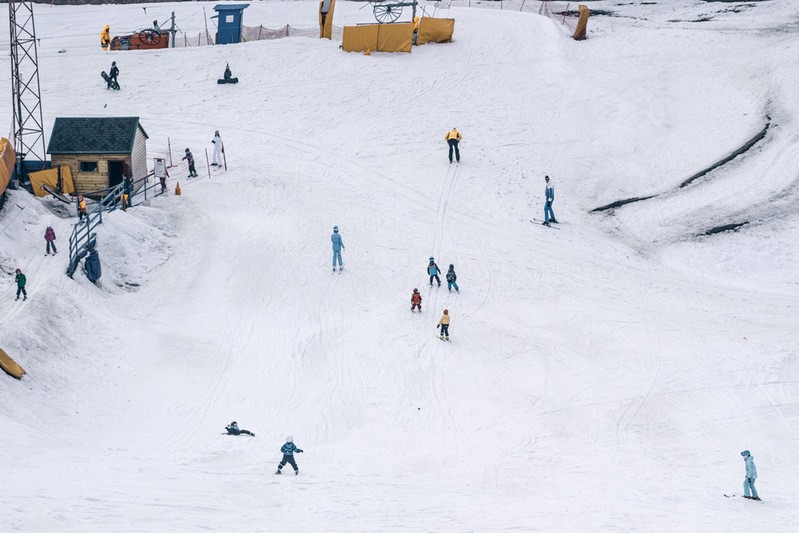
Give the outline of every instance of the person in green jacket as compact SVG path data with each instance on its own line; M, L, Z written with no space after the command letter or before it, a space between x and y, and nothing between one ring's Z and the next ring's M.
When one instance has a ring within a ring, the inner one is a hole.
M26 277L18 267L16 270L15 280L17 284L16 300L19 300L20 294L24 295L23 296L23 301L27 299L27 295L25 287L26 283Z

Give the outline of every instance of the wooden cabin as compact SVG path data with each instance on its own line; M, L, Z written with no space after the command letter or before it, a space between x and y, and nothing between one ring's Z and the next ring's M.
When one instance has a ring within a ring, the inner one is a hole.
M51 157L53 167L60 165L69 165L77 194L85 194L118 185L127 177L137 180L147 175L146 142L148 136L139 121L138 117L58 117L55 121L47 152Z

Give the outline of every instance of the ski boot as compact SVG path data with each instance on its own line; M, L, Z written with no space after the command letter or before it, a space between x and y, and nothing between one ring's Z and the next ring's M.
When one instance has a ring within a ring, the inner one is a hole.
M281 475L282 473L281 469L278 468L275 473L277 475Z

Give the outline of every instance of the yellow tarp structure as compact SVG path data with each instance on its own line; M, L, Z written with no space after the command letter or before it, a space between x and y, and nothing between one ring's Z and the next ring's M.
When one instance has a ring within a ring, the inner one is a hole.
M324 19L322 10L326 0L321 0L319 7L319 16L320 34L320 38L332 39L333 17L335 5L335 0L330 0L330 3L328 7L328 11Z
M578 23L574 34L572 39L579 40L583 40L586 38L587 24L590 13L589 8L584 5L579 5L578 10L579 14Z
M417 42L418 46L428 43L442 43L451 41L454 31L455 19L450 19L426 17L422 17L420 21Z
M57 189L59 168L54 168L46 170L30 173L29 177L34 194L39 197L45 196L51 194L42 187L44 183L55 189ZM75 191L70 169L69 165L60 165L61 172L62 190L63 194L73 194Z
M3 349L0 349L0 367L10 375L16 379L20 379L26 373L24 369L17 364Z
M0 138L0 194L4 193L13 175L14 168L16 163L16 155L12 143L6 138Z
M342 47L345 51L363 52L367 50L383 52L411 52L413 32L413 23L401 23L397 24L373 24L354 26L344 26Z
M342 50L349 52L363 52L367 50L373 51L377 49L378 35L378 24L369 24L371 25L351 26L345 26L343 30Z
M412 22L408 23L380 24L378 30L378 40L377 51L384 52L411 52L414 24Z

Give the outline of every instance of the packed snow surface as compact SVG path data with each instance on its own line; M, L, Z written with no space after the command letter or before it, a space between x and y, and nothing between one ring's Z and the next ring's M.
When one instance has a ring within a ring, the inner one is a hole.
M457 20L454 43L418 47L410 54L346 54L336 41L299 37L234 45L137 52L102 52L98 33L109 22L112 36L164 21L174 9L182 32L199 33L213 2L81 7L35 5L46 127L58 116L139 116L149 136L148 158L174 153L169 195L106 217L98 233L104 274L98 285L63 275L74 211L14 190L0 215L0 345L29 372L20 382L0 375L3 531L496 531L796 531L799 527L799 366L797 362L799 114L799 6L790 0L735 5L694 0L589 4L614 13L590 18L588 41L574 42L562 21L537 14L540 2L517 3L424 7ZM315 27L318 2L254 3L245 13L246 25ZM748 152L683 189L678 184L736 149L768 124L768 135ZM425 269L429 257L458 271L459 294L428 285ZM742 493L744 448L753 451L762 503L722 496ZM225 142L229 170L207 172L204 152L217 128ZM300 475L274 476L285 436L296 437ZM336 25L371 22L370 6L341 2L334 13ZM541 227L545 173L553 178L558 229ZM443 136L453 125L463 133L460 165L448 165ZM346 247L343 272L332 274L330 232L338 224ZM106 91L99 73L118 62L122 91ZM15 303L13 273L18 266L27 274L29 299ZM201 178L190 180L179 158L185 146L194 150ZM444 308L452 315L451 343L439 342L435 326ZM660 195L598 215L590 210L621 198ZM55 225L59 255L45 258L43 233L48 222ZM696 237L717 226L746 221L738 232ZM257 437L222 435L231 419ZM422 315L409 312L413 287L423 294ZM227 62L240 84L217 85Z

